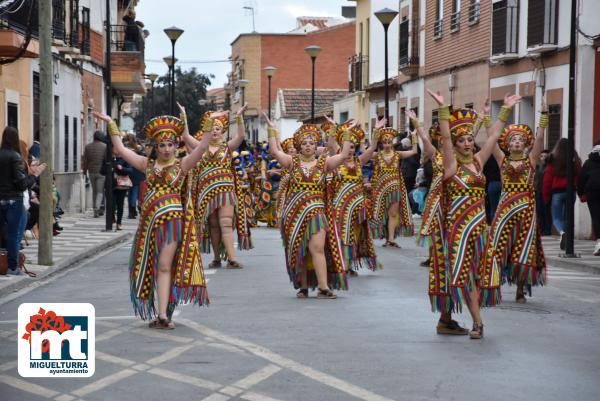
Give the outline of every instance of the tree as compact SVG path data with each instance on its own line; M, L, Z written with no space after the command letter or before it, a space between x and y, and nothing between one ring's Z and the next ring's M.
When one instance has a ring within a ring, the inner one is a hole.
M207 86L211 84L210 79L215 76L198 73L194 67L188 71L183 71L178 66L175 71L175 100L184 106L186 109L190 133L194 134L199 130L201 116L210 109L208 105L200 105L199 101L206 98ZM158 78L155 84L153 92L154 102L154 114L152 111L152 95L150 90L148 90L142 101L142 112L135 117L135 127L138 135L142 135L141 131L146 122L151 118L157 116L170 114L169 87L169 75L167 74Z

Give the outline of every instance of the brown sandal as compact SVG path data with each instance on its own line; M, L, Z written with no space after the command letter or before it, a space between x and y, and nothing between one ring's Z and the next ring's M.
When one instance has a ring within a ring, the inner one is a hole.
M473 323L473 327L469 334L471 339L482 339L484 335L483 326L484 328L483 323Z
M517 290L516 295L516 303L520 304L524 304L526 303L526 299L524 291L521 291Z
M338 297L329 289L320 289L319 287L318 291L317 298L322 299L335 299Z
M296 297L299 298L308 298L308 293L309 295L308 289L301 289L297 292Z
M469 334L469 330L460 326L455 320L444 321L440 319L438 323L436 328L437 334L446 335L465 335Z
M222 267L221 262L221 260L214 260L209 264L208 268L213 269L217 268L221 268Z
M157 317L156 319L149 323L149 328L159 329L172 330L175 328L175 324L169 319Z
M382 246L387 247L396 248L400 249L401 248L396 242L392 241L386 241L386 243Z
M240 269L244 267L238 262L234 260L229 260L227 264L227 269Z

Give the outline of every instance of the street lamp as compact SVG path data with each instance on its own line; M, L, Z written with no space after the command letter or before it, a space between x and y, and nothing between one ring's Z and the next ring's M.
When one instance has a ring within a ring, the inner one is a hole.
M174 65L175 65L177 61L176 57L175 59L170 56L166 56L168 57L163 57L163 61L165 62L169 69L169 103L171 111L171 114L173 114L174 110L173 102L174 98L174 80L172 80L172 79L174 75Z
M268 66L263 69L265 72L268 78L268 116L270 120L271 118L271 85L272 77L276 69L277 68L272 66Z
M384 87L385 109L385 117L388 125L389 123L389 104L388 81L388 28L391 23L399 12L392 10L388 8L385 8L374 13L379 20L382 24L384 28L384 36L385 40L384 44L385 48L385 68Z
M155 115L154 100L154 92L153 94L154 88L154 84L155 82L158 78L158 74L154 73L149 74L145 75L146 78L150 80L151 84L150 88L151 108L151 115L153 116Z
M171 68L171 78L170 95L170 99L171 115L174 115L175 111L175 94L174 90L175 82L175 71L174 67L177 60L175 57L175 43L179 37L183 34L184 30L173 26L172 27L164 29L165 33L171 41L172 47L172 54L171 58L174 62Z
M310 45L304 49L307 54L311 57L312 65L312 74L311 97L311 121L314 125L315 121L314 111L315 101L315 67L316 59L322 49L316 45Z

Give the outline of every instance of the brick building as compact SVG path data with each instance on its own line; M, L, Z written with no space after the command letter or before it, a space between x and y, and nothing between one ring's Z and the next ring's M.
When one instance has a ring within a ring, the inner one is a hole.
M323 49L316 61L316 71L315 88L320 89L329 89L346 88L348 84L347 60L354 52L354 22L350 21L304 33L263 34L257 33L241 34L232 43L232 70L228 87L232 94L231 102L234 113L241 106L243 97L248 106L246 126L248 130L248 137L253 141L266 139L266 127L259 118L261 111L268 110L268 79L263 69L269 65L277 68L272 78L271 107L274 109L278 88L295 89L311 88L311 60L304 50L308 45L318 45ZM248 80L247 86L243 90L239 84L240 80Z

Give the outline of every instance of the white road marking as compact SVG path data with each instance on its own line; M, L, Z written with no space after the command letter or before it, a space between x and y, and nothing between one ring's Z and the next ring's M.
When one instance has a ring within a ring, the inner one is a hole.
M186 319L179 319L181 323L185 324L189 327L202 334L239 347L253 354L280 366L301 374L309 378L357 398L367 401L392 401L389 399L379 395L348 382L281 356L261 346L223 334L207 327Z
M18 378L5 375L0 375L0 382L4 383L10 386L18 389L24 391L37 395L41 397L50 398L54 397L60 394L59 392L26 381Z
M9 361L0 365L0 372L2 372L14 369L15 368L18 366L18 361L16 360L14 361Z
M230 397L217 393L216 393L202 399L202 401L226 401L230 399Z
M73 394L80 397L94 392L114 384L131 376L138 373L137 371L130 369L125 369L110 375L102 378L91 384L84 386L77 390L70 392Z
M141 329L134 329L129 332L131 332L142 335L147 337L156 338L182 343L189 343L194 341L194 339L186 337L177 336L172 334L170 334L163 332L156 331L156 329L140 328Z
M173 359L196 346L197 346L197 343L189 344L190 345L181 346L173 348L158 356L150 359L146 361L147 364L152 365L159 365L169 360Z
M239 397L243 399L250 401L282 401L277 399L276 399L266 396L252 392L246 392Z
M96 350L96 357L101 360L107 362L126 367L130 367L130 366L135 364L136 362L134 361L122 358Z
M123 333L123 331L119 329L112 329L97 336L96 337L96 342L104 341Z
M67 394L63 394L63 395L58 396L53 399L56 401L71 401L75 399L76 398L72 396Z
M196 387L207 389L215 391L222 387L220 384L199 378L190 376L167 370L158 368L153 368L147 371L147 372L161 377L188 384L192 385Z
M281 370L281 367L271 364L255 372L233 384L234 386L239 387L244 389L248 389L253 386L267 379Z

